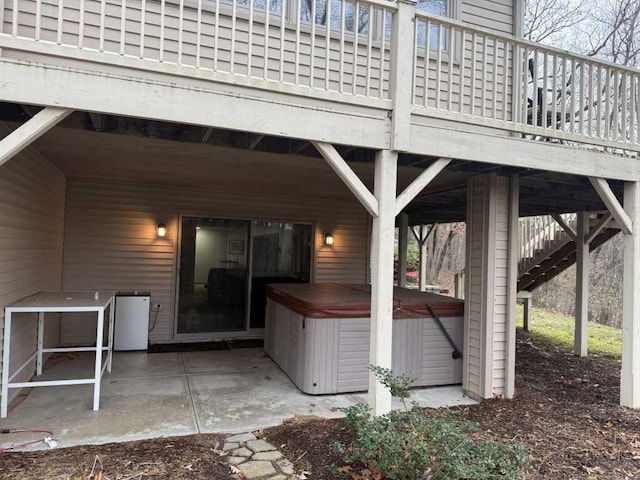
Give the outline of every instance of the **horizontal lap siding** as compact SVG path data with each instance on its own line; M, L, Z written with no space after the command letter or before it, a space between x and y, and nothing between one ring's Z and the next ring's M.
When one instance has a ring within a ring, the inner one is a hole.
M472 203L471 212L472 217L468 223L471 249L469 255L469 280L471 285L469 298L465 301L470 302L468 336L467 383L468 390L478 392L480 388L482 375L481 371L482 365L482 339L483 311L484 305L482 293L485 287L483 283L485 263L484 258L484 248L485 244L483 226L486 220L484 211L485 199L484 187L485 183L484 178L474 178L471 193L471 199Z
M513 0L462 0L461 11L461 20L466 23L508 34L513 34L514 17Z
M42 156L27 149L10 160L0 168L0 320L4 331L4 306L40 290L57 290L61 288L63 253L66 179L64 175ZM36 347L36 314L13 314L12 321L10 372L21 366ZM48 314L45 323L45 341L47 346L57 346L59 337L59 323L57 314ZM25 369L15 380L27 380L34 372L34 365ZM0 137L7 133L0 124ZM11 390L10 395L14 395L19 391Z
M504 393L506 382L505 369L507 361L507 312L508 290L509 227L509 177L497 177L496 224L496 236L494 272L494 303L493 328L493 345L492 380L494 392Z
M161 33L160 2L147 1L145 11L144 36L141 36L141 1L128 0L124 36L121 27L121 2L106 1L103 51L196 67L214 69L214 58L217 54L216 69L221 72L229 72L296 84L296 35L295 26L286 21L283 48L281 22L278 16L271 15L266 49L269 54L266 76L264 70L265 46L265 27L263 14L256 10L252 30L251 60L249 60L249 33L248 10L238 7L235 28L235 38L232 44L232 29L231 6L222 1L218 21L217 46L215 31L215 13L210 8L201 10L200 63L197 59L197 9L190 7L184 7L182 26L182 49L179 48L180 28L180 11L178 5L167 2L165 8L164 29ZM338 32L330 30L327 50L327 37L323 28L317 26L314 43L313 78L311 82L311 27L303 24L300 33L300 44L298 54L298 84L324 89L326 80L325 61L329 50L329 90L340 90L340 66L345 92L353 92L353 35L346 33L342 56ZM358 37L357 67L355 72L357 95L367 95L367 86L371 94L378 97L381 87L386 99L389 85L389 53L387 48L381 59L379 42L372 42L370 55L367 36ZM81 14L78 0L68 0L64 2L63 44L94 50L100 50L100 16L101 2L97 0L85 0L83 35L79 36ZM58 16L58 1L42 0L41 40L51 42L57 42ZM34 38L36 29L36 0L20 0L18 36ZM4 32L10 33L9 21L12 17L11 2L6 3ZM235 59L231 65L232 49ZM141 39L144 47L141 55ZM280 72L281 63L283 71L281 79Z
M241 218L305 222L312 223L316 226L314 280L320 282L362 283L366 281L368 229L368 215L355 199L342 202L327 199L287 197L285 192L274 194L194 190L128 183L114 183L70 178L68 190L64 277L64 289L151 291L153 303L160 303L163 307L159 312L155 329L150 333L150 341L154 343L171 341L173 332L174 280L176 265L176 238L179 213L203 215L224 218ZM87 343L93 338L94 321L78 321L63 321L62 341L66 344ZM156 238L155 226L158 221L168 222L168 238L160 239ZM333 248L322 247L323 237L325 231L331 231L336 239Z

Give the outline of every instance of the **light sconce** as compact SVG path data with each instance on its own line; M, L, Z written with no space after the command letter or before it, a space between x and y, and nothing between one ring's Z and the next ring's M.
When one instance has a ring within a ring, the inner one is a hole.
M167 225L164 223L158 223L157 226L157 235L159 238L163 238L166 237L167 231Z
M334 238L332 234L330 233L325 233L324 240L325 245L328 246L332 246L334 243Z

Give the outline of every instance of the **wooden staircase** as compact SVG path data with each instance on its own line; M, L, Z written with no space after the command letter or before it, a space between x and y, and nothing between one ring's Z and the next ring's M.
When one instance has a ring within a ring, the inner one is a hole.
M520 219L520 257L518 267L518 291L531 291L564 271L576 261L576 243L572 238L552 216L539 216ZM612 222L597 235L589 244L590 252L614 236L619 230ZM560 219L575 231L577 220L576 214L562 214ZM595 225L603 214L597 213L590 221L590 226Z

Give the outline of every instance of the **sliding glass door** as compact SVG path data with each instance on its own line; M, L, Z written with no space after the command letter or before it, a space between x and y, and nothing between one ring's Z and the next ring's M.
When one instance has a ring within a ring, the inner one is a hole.
M246 329L247 296L249 272L248 257L248 243L250 222L242 220L232 220L196 217L182 217L181 231L177 334L209 332L237 331Z
M201 338L227 332L245 333L251 329L263 329L264 323L267 284L274 283L291 283L310 282L311 268L313 229L310 225L271 221L255 221L183 216L181 220L180 248L178 276L177 321L176 333L180 335L199 334Z

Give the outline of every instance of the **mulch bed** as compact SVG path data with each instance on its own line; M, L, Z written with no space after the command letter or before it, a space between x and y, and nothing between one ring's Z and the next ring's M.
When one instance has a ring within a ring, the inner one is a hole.
M640 412L619 407L619 361L595 356L580 358L523 332L518 332L516 395L513 400L494 399L475 406L459 408L461 415L480 424L483 437L510 443L519 441L531 451L532 468L528 479L640 479ZM217 452L221 437L213 435L196 435L103 445L78 447L39 452L0 454L0 478L5 479L83 479L83 473L91 470L97 455L106 472L103 480L143 478L168 479L233 479L228 466ZM330 451L332 442L349 440L351 434L342 421L299 417L283 425L260 432L267 440L278 447L294 464L297 470L310 472L309 480L334 479L326 466L334 463L340 465L341 459Z

